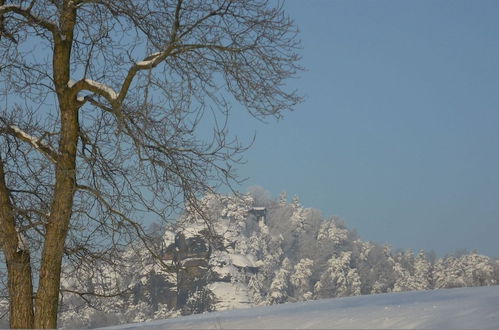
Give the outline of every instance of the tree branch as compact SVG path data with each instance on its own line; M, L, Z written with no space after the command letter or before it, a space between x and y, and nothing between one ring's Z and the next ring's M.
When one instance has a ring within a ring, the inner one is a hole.
M105 98L112 105L116 104L118 97L117 93L110 87L102 83L93 80L87 79L83 79L73 83L72 81L68 82L68 87L72 89L74 93L78 93L79 91L86 90L97 94Z
M76 187L77 190L86 191L92 195L101 203L107 208L109 212L119 217L124 221L132 226L133 229L136 233L139 238L144 244L145 247L148 251L165 269L170 271L172 270L171 266L167 265L158 254L151 249L145 236L146 236L141 225L132 219L127 216L122 212L114 208L104 197L101 192L89 186L77 184Z
M39 26L49 31L54 34L57 33L58 29L57 25L52 22L36 16L31 13L31 8L24 9L20 6L16 5L2 5L0 8L0 17L7 13L14 13L19 15L27 19L30 23L34 23Z
M22 130L18 127L14 125L7 125L0 128L0 134L8 134L21 140L28 143L38 150L48 158L51 162L56 163L58 155L56 151L49 146L42 142L40 138L37 138L29 134ZM5 123L4 120L0 120Z

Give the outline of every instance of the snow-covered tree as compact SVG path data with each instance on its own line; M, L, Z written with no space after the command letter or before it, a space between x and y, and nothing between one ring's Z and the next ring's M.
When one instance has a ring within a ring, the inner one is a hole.
M393 292L409 291L415 289L415 284L413 276L414 270L414 255L412 249L408 249L407 251L399 253L396 255L394 264L393 269L395 280L393 287Z
M435 282L435 288L446 288L461 287L465 286L464 275L463 269L460 258L453 256L451 256L446 258L442 258L437 261L434 268L435 270L433 275Z
M279 196L279 205L281 206L285 206L288 202L288 198L287 193L286 191L282 191Z
M315 284L314 288L315 296L318 298L338 297L355 295L359 295L361 292L361 283L359 275L356 268L352 267L352 253L349 251L345 251L336 256L331 257L328 261L326 270L321 276L319 281Z
M294 298L299 301L308 300L312 298L311 285L312 268L315 261L307 258L303 258L294 266L294 270L290 278L290 281L293 287L294 293Z
M152 319L207 310L221 310L230 308L364 294L398 291L431 289L437 287L488 285L495 284L499 275L499 263L474 252L440 259L435 263L430 254L421 251L415 256L411 249L395 254L389 245L382 246L374 243L362 241L337 218L323 219L318 211L287 203L269 202L266 207L266 222L261 226L254 214L257 203L252 195L230 196L211 194L202 199L207 214L213 219L211 231L207 237L206 224L198 214L185 214L180 221L182 233L171 228L158 240L166 247L165 254L171 264L183 264L187 261L204 263L196 259L194 251L179 251L176 257L171 255L172 251L185 249L186 239L195 238L197 243L210 245L208 267L191 270L206 280L202 283L193 279L196 284L189 288L181 270L177 273L166 272L147 256L140 242L131 245L123 253L129 268L110 269L105 267L95 270L80 271L77 277L86 281L65 280L62 287L70 289L78 285L94 289L119 285L133 289L131 294L99 300L92 298L91 302L99 311L86 307L81 297L65 294L61 318L64 327L94 327L137 320ZM181 304L179 299L181 286L185 302Z
M408 269L404 268L401 263L397 262L394 265L393 270L395 278L395 282L393 288L393 292L397 292L408 291L413 289L413 279Z
M330 241L337 247L341 246L345 244L349 238L349 230L344 227L342 223L340 223L338 219L333 217L330 221L324 221L320 228L317 236L317 240L322 241L326 240Z
M302 207L299 203L299 201L297 197L295 195L295 197L292 204L292 208L293 212L290 221L295 230L296 235L297 234L302 232L305 230L305 226L307 215L307 210Z
M369 271L369 277L372 284L370 293L374 294L378 293L391 292L393 288L395 282L394 269L395 261L391 254L391 248L388 244L383 246L378 246L372 249L369 254L370 261L369 263L371 267Z
M426 290L431 289L432 285L432 266L428 260L425 253L422 249L416 258L414 262L413 289L416 290Z
M494 276L494 269L493 264L490 258L479 254L475 252L461 257L464 274L464 280L466 286L479 286L492 285L496 284Z
M288 287L289 289L290 274L292 270L292 266L290 261L287 257L282 262L281 267L275 274L275 276L270 286L268 301L269 304L277 304L286 302L289 296Z

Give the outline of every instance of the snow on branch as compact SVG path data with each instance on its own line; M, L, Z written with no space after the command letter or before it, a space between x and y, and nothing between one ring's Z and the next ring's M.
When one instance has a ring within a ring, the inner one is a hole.
M16 252L29 252L29 244L27 239L25 235L17 228L16 229L18 243Z
M51 162L56 163L58 154L49 146L43 142L39 139L27 133L18 127L14 125L9 125L3 128L0 128L0 133L6 133L32 145L36 149L42 152Z
M78 91L87 90L93 92L105 98L112 104L114 104L118 98L118 94L110 87L105 84L89 79L82 79L75 83L71 79L68 83L68 88L75 88L78 93Z
M157 52L148 56L141 61L140 61L135 64L139 67L149 67L153 65L159 58L161 56L162 52Z
M88 79L83 79L76 82L70 80L67 84L70 89L75 89L76 93L83 90L91 91L107 99L114 109L118 109L125 98L131 85L133 80L138 72L142 70L150 70L154 68L162 62L168 57L172 55L178 55L190 51L202 48L228 52L237 53L243 52L250 47L242 48L238 48L220 45L204 44L193 44L179 45L171 44L162 51L153 53L147 56L142 60L135 63L131 66L118 93L112 88L103 83ZM82 102L89 100L81 97L77 101Z

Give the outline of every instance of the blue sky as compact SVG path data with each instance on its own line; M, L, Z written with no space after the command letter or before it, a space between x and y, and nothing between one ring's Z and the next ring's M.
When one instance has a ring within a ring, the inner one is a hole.
M256 140L251 150L246 153L247 164L240 168L240 176L250 178L240 189L256 185L262 186L276 196L285 189L290 196L298 194L304 206L321 209L325 216L338 215L365 240L390 243L394 247L433 250L442 255L461 248L475 249L484 254L499 256L499 78L499 1L422 0L418 1L351 1L287 0L283 5L301 30L303 65L307 70L289 84L306 96L305 101L280 121L271 120L265 124L254 121L237 110L232 119L236 126L233 131L244 137L256 132Z

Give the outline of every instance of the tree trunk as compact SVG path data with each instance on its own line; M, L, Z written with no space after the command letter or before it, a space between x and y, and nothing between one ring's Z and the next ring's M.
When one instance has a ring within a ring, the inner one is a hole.
M18 253L18 258L14 259L14 261L7 262L8 272L8 281L10 300L10 328L32 328L34 324L33 301L32 297L33 293L32 281L32 277L29 253Z
M62 259L72 211L75 186L76 181L75 174L76 150L78 134L78 122L77 109L69 107L61 111L61 122L62 122L59 153L56 168L56 183L49 221L46 230L45 242L43 250L39 281L39 287L36 298L35 323L35 328L56 328L60 286L60 278Z
M70 78L70 60L73 36L73 30L76 14L75 8L66 7L72 2L65 2L61 19L62 23L61 34L54 34L53 69L54 82L59 104L61 120L61 133L59 140L58 158L56 163L55 186L50 215L46 230L45 240L39 277L39 286L36 297L35 314L35 328L56 328L60 288L60 277L63 254L72 212L74 194L76 183L76 153L79 130L78 108L75 104L76 95L71 94L68 85Z
M32 298L33 294L31 266L30 261L29 247L22 244L25 242L19 242L19 237L15 225L15 219L10 199L9 191L6 185L5 178L4 168L2 160L0 158L0 241L6 260L8 272L8 285L10 301L10 328L32 328L34 324L33 306L33 302Z

